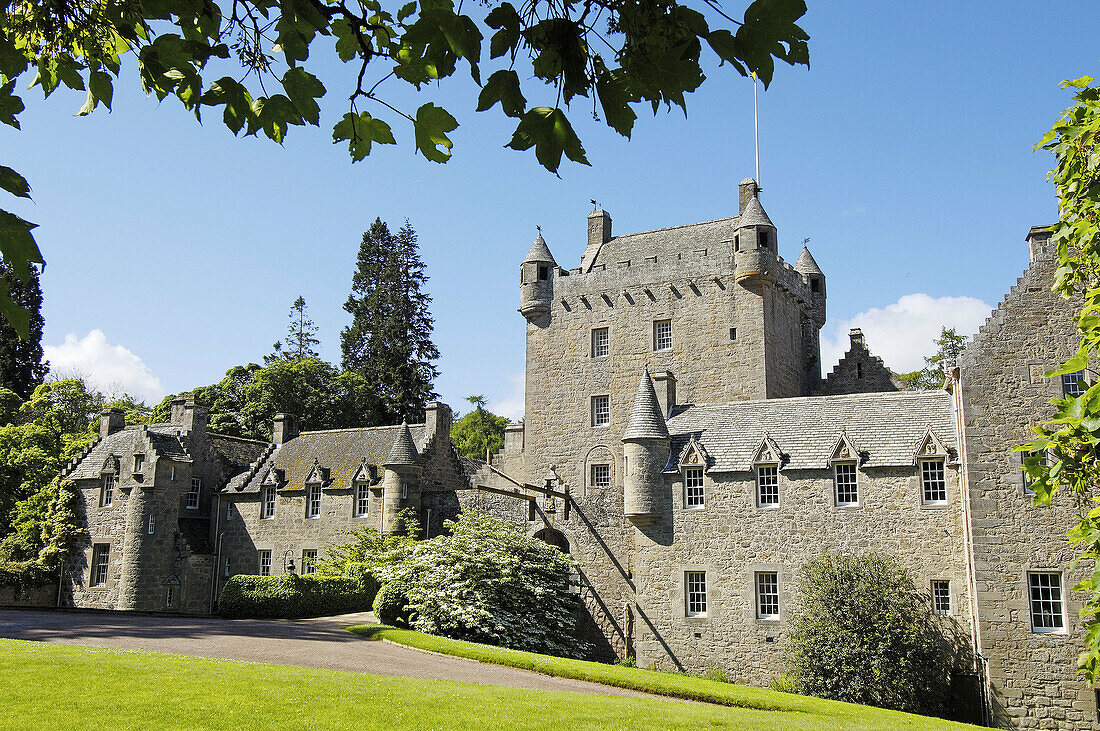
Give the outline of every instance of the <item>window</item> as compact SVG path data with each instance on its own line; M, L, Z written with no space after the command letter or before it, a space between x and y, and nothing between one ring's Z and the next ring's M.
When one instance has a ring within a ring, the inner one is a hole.
M941 505L947 503L947 495L945 475L945 462L942 458L932 460L921 460L920 464L923 501L925 505Z
M321 502L321 486L318 484L312 484L308 486L308 495L306 503L306 518L316 518L320 516Z
M684 502L685 508L699 508L704 507L703 468L690 468L685 470L684 476L685 494Z
M949 581L943 580L934 580L931 582L933 606L933 610L936 615L941 615L945 616L951 614L951 606L950 585Z
M230 559L227 555L224 560L223 568L223 572L225 577L231 577L231 564Z
M101 488L100 503L100 507L110 507L113 502L113 498L115 482L115 475L107 474L103 476L103 483Z
M1036 572L1028 574L1031 619L1033 632L1040 633L1060 632L1064 630L1064 615L1061 584L1061 574L1052 572Z
M1045 450L1040 450L1031 452L1020 452L1021 465L1023 466L1026 460L1033 457L1038 459L1040 464L1047 465L1047 454ZM1022 472L1023 486L1025 494L1033 495L1034 491L1031 487L1031 480L1026 471Z
M174 604L174 586L168 586L166 590L165 608L173 608Z
M768 247L769 235L766 230L759 230L759 236L760 248L767 249Z
M810 277L811 292L817 293L821 291L821 284L820 280L816 277Z
M592 426L606 426L610 424L610 417L609 396L596 396L592 397Z
M597 488L605 488L610 486L610 464L593 464L591 467L591 486Z
M90 579L89 583L92 587L105 585L107 580L109 561L109 554L110 548L109 544L94 544L93 549L90 570Z
M275 516L276 504L276 490L274 486L265 486L262 491L261 514L261 519L270 519Z
M737 330L734 326L729 329L729 338L731 341L735 341L737 337Z
M659 351L670 350L672 347L672 333L671 320L661 320L653 322L653 347L654 351Z
M356 484L355 510L355 517L367 516L369 507L369 486L365 483L360 482Z
M186 509L197 509L199 506L199 500L201 489L201 478L191 478L190 488L187 494Z
M537 275L538 281L544 281L548 280L549 270L549 266L544 264L538 265L538 270Z
M702 571L687 571L685 575L685 588L686 610L687 616L706 616L707 608L707 597L706 574Z
M609 339L608 328L597 328L592 330L591 337L592 358L601 358L609 356Z
M136 474L140 474L142 472L144 460L144 454L134 454L133 459L133 468L132 472Z
M147 531L149 535L154 535L155 531L156 518L155 514L150 514L148 517L148 529Z
M1061 375L1062 381L1063 392L1066 397L1074 397L1082 395L1087 389L1087 385L1085 382L1085 374L1082 369L1081 371Z
M401 499L407 499L408 495L408 482L404 480L401 483ZM319 510L319 496L318 498L318 512Z
M853 506L858 505L857 469L855 463L835 463L834 468L835 502L837 506Z
M762 465L757 467L756 474L758 507L771 507L778 506L779 502L778 475L778 467L774 465Z
M174 466L170 466L169 473L169 477L170 481L174 481L176 478L176 467Z
M757 572L756 579L757 616L760 619L779 619L779 601L778 574L774 572Z
M304 549L302 552L302 558L301 562L302 566L302 575L308 575L316 573L317 549Z
M271 576L271 550L261 550L258 552L259 564L259 576Z
M227 502L226 507L226 513L225 517L226 521L232 520L233 514L233 506L231 502Z

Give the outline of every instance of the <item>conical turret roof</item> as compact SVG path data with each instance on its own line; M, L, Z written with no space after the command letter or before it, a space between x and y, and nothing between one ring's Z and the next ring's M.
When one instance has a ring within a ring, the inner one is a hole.
M758 197L754 195L747 203L744 211L740 217L739 225L740 227L765 225L774 228L774 225L763 208Z
M419 456L407 424L403 421L396 437L385 458L384 466L416 465L419 461Z
M523 263L534 262L548 262L556 265L556 261L554 258L540 232L532 245L523 262Z
M641 439L670 439L666 421L659 402L647 366L643 372L635 397L631 413L622 441Z
M824 276L824 274L821 270L809 251L808 247L804 246L794 266L795 270L802 274L807 275L814 274Z

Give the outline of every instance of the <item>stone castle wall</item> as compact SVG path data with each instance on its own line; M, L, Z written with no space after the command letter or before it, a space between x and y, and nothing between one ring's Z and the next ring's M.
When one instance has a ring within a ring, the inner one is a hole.
M1052 728L1093 728L1097 717L1092 688L1075 673L1076 655L1085 648L1078 613L1086 597L1069 589L1090 570L1082 565L1070 571L1075 552L1066 539L1066 531L1076 523L1074 500L1062 493L1050 507L1034 507L1031 496L1025 494L1020 455L1011 449L1032 439L1031 427L1053 413L1051 399L1063 396L1060 377L1044 378L1043 372L1056 368L1076 351L1077 335L1073 322L1074 306L1049 290L1056 263L1047 257L1033 263L959 360L966 434L966 469L968 474L981 650L988 660L988 677L996 726ZM1032 632L1027 583L1029 570L1061 572L1066 632L1043 634Z

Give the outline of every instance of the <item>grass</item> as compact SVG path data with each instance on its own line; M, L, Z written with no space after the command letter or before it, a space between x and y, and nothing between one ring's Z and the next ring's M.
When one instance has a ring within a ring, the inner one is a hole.
M760 720L739 728L829 729L973 729L978 727L928 717L732 684L715 679L542 655L475 643L449 639L381 625L354 625L346 629L362 636L387 640L410 647L567 678L592 682L651 694L696 701L723 706L728 713L757 713ZM683 709L703 706L682 705Z

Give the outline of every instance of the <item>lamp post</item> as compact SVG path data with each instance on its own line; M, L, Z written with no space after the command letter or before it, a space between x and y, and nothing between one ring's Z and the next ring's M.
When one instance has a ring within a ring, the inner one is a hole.
M293 549L288 549L284 552L283 559L284 574L293 574L295 571L295 566L293 558Z

